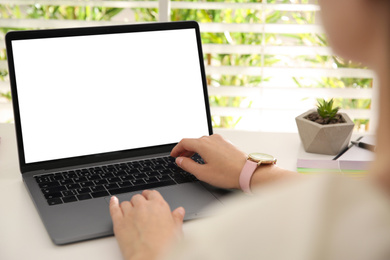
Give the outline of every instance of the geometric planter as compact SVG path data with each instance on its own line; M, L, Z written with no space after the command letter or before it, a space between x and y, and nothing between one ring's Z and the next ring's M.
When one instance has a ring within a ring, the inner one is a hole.
M341 123L325 125L319 124L304 118L306 116L311 113L315 112L317 110L311 110L306 112L295 118L298 129L299 134L304 148L306 152L313 153L325 154L330 155L335 155L348 146L352 133L354 126L353 121L344 113L340 113L345 120L345 123Z

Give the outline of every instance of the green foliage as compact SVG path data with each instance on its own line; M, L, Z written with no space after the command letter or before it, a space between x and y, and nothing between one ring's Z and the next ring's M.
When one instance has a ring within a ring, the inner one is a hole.
M6 76L8 75L8 71L4 70L0 70L0 80L3 81L4 81Z
M260 23L283 24L317 24L316 17L316 12L294 12L274 10L231 9L215 10L188 9L171 9L170 21L193 20L203 23L242 23L255 24ZM298 66L305 67L328 68L330 63L335 68L362 68L363 66L335 56L323 56L319 55L307 56L300 56L292 54L284 57L280 55L261 55L259 50L259 54L211 53L204 53L205 64L213 66L242 66L263 67ZM0 18L7 19L62 19L95 21L110 20L122 12L121 8L94 7L88 6L42 5L38 4L20 6L12 4L1 4L0 9ZM315 46L329 46L326 37L322 34L309 33L295 34L250 33L232 32L216 33L205 32L201 34L203 44L259 45L273 46L288 45ZM297 87L306 88L372 88L372 79L350 78L334 78L330 77L316 78L294 77L290 80L295 83ZM209 86L216 86L256 87L263 83L272 79L248 75L207 75L207 82ZM250 107L253 103L246 97L210 96L210 104L214 107ZM335 98L333 104L345 109L369 109L371 105L371 99L349 99ZM158 21L158 8L132 8L136 21L143 22ZM239 122L242 117L220 116L213 116L213 127L221 127L234 128ZM293 3L300 4L317 3L311 0L267 0L267 3L274 4ZM206 0L211 2L252 3L258 3L260 0ZM21 30L33 28L4 28L0 29L3 34L10 30ZM0 70L0 80L4 80L7 75L7 70ZM6 60L5 50L0 50L0 60ZM367 119L360 119L355 123L368 125ZM3 93L3 97L10 98L9 93ZM191 2L196 0L183 0Z
M26 6L26 10L22 12L20 6L16 5L0 5L0 18L7 19L43 19L66 20L79 20L96 21L109 20L123 10L120 8L95 7L87 6L62 6L44 5L36 4ZM3 35L11 30L18 30L35 29L33 28L15 28L1 27L0 31ZM0 81L4 81L8 73L6 70L0 70ZM11 95L10 91L5 93L0 93L0 97L6 98L11 101ZM0 50L0 60L6 60L6 52L4 48L3 50Z
M37 3L33 5L27 5L26 10L22 11L20 6L16 5L0 5L0 18L7 19L40 19L65 20L75 20L98 21L104 21L109 20L123 10L122 8L113 8L90 6L65 6L43 5ZM11 30L18 30L35 29L33 28L13 28L1 27L0 31L5 34L7 32Z
M11 96L11 92L9 91L5 93L0 93L0 97L7 98L5 99L11 100L12 98Z
M334 100L332 99L328 101L327 101L324 99L320 100L318 100L317 111L320 116L324 119L328 119L330 121L335 117L338 112L339 108L340 107L337 107L333 108L333 106Z

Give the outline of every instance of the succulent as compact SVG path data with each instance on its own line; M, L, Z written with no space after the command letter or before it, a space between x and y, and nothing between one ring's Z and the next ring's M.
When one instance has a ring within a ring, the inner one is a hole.
M337 107L333 108L333 99L329 100L328 102L323 99L322 100L318 100L317 111L318 113L323 119L332 120L336 115L338 113L339 107Z

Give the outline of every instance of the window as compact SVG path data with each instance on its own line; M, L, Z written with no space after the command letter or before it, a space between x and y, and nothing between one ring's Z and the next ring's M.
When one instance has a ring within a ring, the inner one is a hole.
M336 104L355 121L358 131L374 131L375 125L375 94L373 90L376 82L374 73L358 64L353 64L334 55L328 45L320 20L319 7L316 0L266 0L250 1L234 0L229 2L221 1L171 1L167 0L151 1L67 1L65 7L60 0L44 1L11 0L3 1L0 10L2 37L8 29L75 27L153 21L197 20L201 25L204 57L209 88L210 101L214 127L221 127L262 131L275 131L296 132L295 117L309 109L314 107L318 98L334 98ZM0 121L11 120L9 99L10 99L4 48L4 43L0 44L0 91L3 97L0 103Z

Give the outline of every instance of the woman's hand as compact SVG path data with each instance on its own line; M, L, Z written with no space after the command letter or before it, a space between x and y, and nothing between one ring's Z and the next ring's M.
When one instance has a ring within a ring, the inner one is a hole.
M217 134L211 136L207 136L197 139L183 139L175 146L171 152L171 157L177 157L176 160L177 165L183 169L195 175L200 180L221 188L233 188L240 189L239 180L240 173L246 161L247 155L243 152L239 150L231 143L227 141ZM194 153L198 153L204 160L205 164L199 164L195 162L190 158Z
M110 205L110 212L113 223L114 232L124 258L128 260L143 259L151 260L156 259L163 254L165 249L173 242L181 236L183 219L185 214L184 208L181 207L171 212L169 206L158 191L145 190L140 194L134 195L130 201L125 201L120 204L115 196L111 198Z

